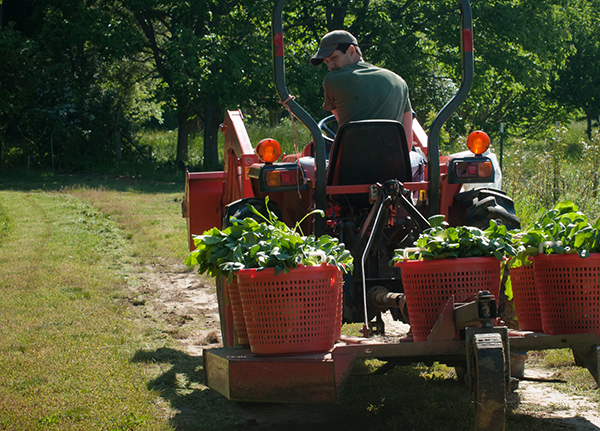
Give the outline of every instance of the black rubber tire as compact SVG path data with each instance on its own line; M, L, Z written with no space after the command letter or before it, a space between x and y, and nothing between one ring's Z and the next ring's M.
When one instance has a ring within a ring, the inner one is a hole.
M473 340L472 363L473 363L471 380L474 399L475 417L475 431L505 431L506 399L507 388L506 383L506 359L501 336L497 333L490 334L476 334Z
M265 221L248 208L248 204L253 206L255 208L268 219L268 213L267 213L264 199L256 198L244 198L233 202L226 206L225 208L222 227L225 228L230 225L230 218L242 219L249 217L261 222ZM282 217L281 211L275 203L269 201L269 211L277 216L280 221Z
M520 228L520 221L515 212L514 203L503 191L491 188L480 188L457 194L449 211L449 224L452 226L472 226L484 229L488 229L490 220L494 220L498 223L505 225L509 230Z

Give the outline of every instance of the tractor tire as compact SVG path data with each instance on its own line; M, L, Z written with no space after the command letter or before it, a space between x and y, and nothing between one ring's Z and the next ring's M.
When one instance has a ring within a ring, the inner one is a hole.
M234 218L243 220L248 217L252 218L259 222L264 222L265 220L256 215L248 206L248 204L253 206L255 208L268 219L268 212L267 212L264 199L256 198L245 198L232 202L225 207L222 229L231 225L230 219ZM280 221L282 217L281 211L275 203L269 202L268 206L270 212L276 215Z
M456 227L464 225L477 227L483 229L488 229L490 220L494 220L498 223L506 226L508 230L516 229L520 228L520 220L516 215L513 201L501 190L490 188L480 188L460 193L454 196L454 200L449 212L449 224Z

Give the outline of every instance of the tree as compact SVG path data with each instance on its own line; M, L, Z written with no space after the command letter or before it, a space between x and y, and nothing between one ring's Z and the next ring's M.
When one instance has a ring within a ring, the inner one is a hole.
M545 131L557 121L568 119L568 112L550 98L550 83L558 70L563 67L569 51L567 43L570 39L569 22L573 17L560 0L520 1L496 1L474 3L474 17L476 66L474 87L464 112L472 128L482 128L490 132L497 132L501 121L511 125L512 132L524 137L537 135Z
M119 157L120 140L134 149L134 128L146 119L160 114L160 103L175 104L178 114L177 162L182 166L187 162L188 137L193 127L204 127L204 169L218 166L217 136L224 109L240 108L254 112L268 111L275 122L283 111L273 86L270 25L272 3L249 0L90 0L81 3L64 0L3 0L2 4L3 24L0 34L0 97L0 142L47 161L50 156L50 142L56 142L61 163L74 167L102 159L113 162ZM509 123L513 132L527 137L543 131L551 123L570 118L565 105L584 110L590 126L598 114L598 92L585 66L598 67L598 0L494 0L472 2L476 61L475 80L469 97L445 125L451 140L477 127L493 133L501 122ZM457 91L461 73L459 9L456 0L363 0L288 0L284 12L287 82L290 93L316 119L328 114L322 110L322 79L327 70L308 63L325 32L343 27L357 36L366 60L399 73L409 84L413 107L424 126Z
M135 40L125 27L113 20L113 10L108 2L91 0L85 3L42 0L24 2L27 7L23 13L22 4L9 0L4 2L5 19L10 23L0 35L4 59L14 59L1 63L0 69L3 85L0 89L4 93L0 106L0 130L4 131L3 138L14 143L21 153L47 165L56 161L58 166L67 169L83 169L97 163L114 164L120 150L120 136L133 146L134 125L158 113L152 100L155 81L148 78L146 65L138 60Z
M152 55L156 70L167 85L168 91L175 101L178 112L177 162L181 167L187 161L188 139L192 123L200 119L204 126L204 167L218 166L217 133L223 117L225 105L253 98L248 89L254 86L253 81L259 77L252 74L253 68L259 69L263 66L253 61L258 45L256 41L265 36L264 28L268 26L268 15L263 3L249 0L234 0L230 1L208 0L193 2L178 0L125 0L121 3L132 15L145 40L145 50Z
M401 75L409 85L413 107L422 124L426 124L456 92L461 81L460 28L460 12L456 0L441 0L436 2L387 0L358 2L313 0L286 5L290 23L286 32L287 39L299 44L304 49L296 49L288 63L297 65L290 67L292 73L299 73L301 82L306 83L310 74L317 82L322 76L320 71L307 71L304 67L325 32L340 28L347 29L357 37L366 61L391 69ZM550 81L556 72L564 63L568 51L564 47L570 36L567 25L570 15L561 8L558 0L522 1L495 0L490 2L473 2L474 32L476 62L475 79L468 99L449 120L445 127L453 139L476 127L490 132L497 130L500 122L510 122L514 130L524 135L535 135L549 126L548 122L567 117L565 111L549 97ZM307 102L309 112L318 112L316 95L314 86L298 86L298 95ZM293 84L297 78L290 73L289 81Z
M573 36L571 53L566 61L565 67L558 70L557 75L552 83L552 96L558 101L575 110L582 110L586 117L588 137L591 141L593 120L598 120L600 113L600 82L597 77L597 72L600 68L600 42L597 37L600 32L600 2L587 0L575 1L572 14L578 18L571 22L571 31Z

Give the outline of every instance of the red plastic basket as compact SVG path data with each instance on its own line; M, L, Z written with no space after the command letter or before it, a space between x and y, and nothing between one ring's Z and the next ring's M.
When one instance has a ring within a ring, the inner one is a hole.
M538 294L535 283L534 265L523 266L510 268L509 270L514 301L520 330L539 332L543 330Z
M593 333L600 335L600 253L592 255L588 258L580 258L577 254L559 255L539 255L532 257L535 269L535 280L539 295L542 324L545 333L554 335L558 334Z
M242 346L248 346L249 342L246 327L238 286L236 278L231 283L227 283L227 291L231 306L238 344Z
M270 355L277 354L281 355L329 351L340 337L342 312L342 274L335 266L323 264L319 266L300 266L286 274L275 275L272 268L259 271L255 269L242 270L237 273L238 287L240 294L251 351L256 354Z
M472 258L444 259L427 261L404 261L396 264L401 270L401 274L414 341L426 341L429 334L448 300L453 294L456 302L464 302L474 299L479 291L487 290L498 299L500 280L500 262L494 257L474 257Z

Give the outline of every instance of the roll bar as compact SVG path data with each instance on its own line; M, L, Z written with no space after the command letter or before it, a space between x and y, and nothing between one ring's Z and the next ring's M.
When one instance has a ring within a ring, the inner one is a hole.
M282 16L283 8L286 0L276 0L274 8L272 23L273 55L274 78L277 91L281 101L309 130L312 136L315 146L315 167L316 171L315 198L315 208L326 211L326 155L324 139L316 121L297 103L289 93L286 87L285 80L285 71ZM325 225L325 218L317 216L315 219L315 235L319 236L324 233Z
M429 164L428 168L430 185L429 200L429 216L436 215L439 211L439 204L440 198L439 187L440 183L439 156L439 142L440 132L443 125L459 106L463 103L467 96L473 83L474 69L473 39L472 15L469 0L458 0L461 12L461 34L462 70L462 81L458 91L453 97L439 112L434 119L429 129L428 138L429 151L428 152Z
M429 130L428 138L429 178L430 185L429 196L429 216L438 214L440 198L439 139L442 126L467 97L473 82L474 68L472 15L469 0L458 0L460 7L461 15L462 81L458 91L453 97L439 112L434 119ZM324 139L316 121L295 101L286 88L285 73L282 12L286 0L275 0L272 22L273 62L275 86L281 101L309 130L314 140L316 152L315 157L316 178L315 193L315 208L325 211L326 207L326 167L325 162L326 156ZM325 220L321 217L315 217L315 234L320 235L324 232Z

